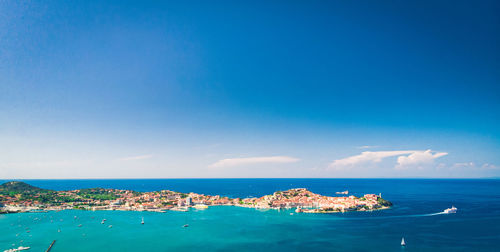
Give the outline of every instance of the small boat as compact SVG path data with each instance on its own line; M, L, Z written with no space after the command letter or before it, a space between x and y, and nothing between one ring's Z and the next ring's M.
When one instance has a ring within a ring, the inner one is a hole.
M182 226L185 228L190 226L188 225L190 224L186 224Z
M404 236L401 241L401 246L406 246L406 244L404 238Z
M169 210L173 211L177 211L186 212L188 211L188 208L186 207L174 207Z
M112 228L112 225L109 225L108 228Z
M335 193L338 194L346 195L350 192L347 190L346 191L338 192Z
M144 224L144 218L142 217L141 225L142 224Z
M103 219L101 222L101 224L104 224L106 220L107 219Z
M198 204L194 205L194 208L199 209L206 209L209 207L207 205L203 204Z
M455 213L457 212L457 208L453 206L450 208L448 208L443 211L443 213L449 214L451 213Z
M82 224L79 224L78 227L82 227Z
M20 247L12 249L4 250L4 252L14 252L19 251L26 250L30 249L30 247L26 247L20 246Z

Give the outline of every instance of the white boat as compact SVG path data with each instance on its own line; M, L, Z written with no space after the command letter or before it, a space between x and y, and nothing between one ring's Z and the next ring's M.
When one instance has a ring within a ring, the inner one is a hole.
M207 205L203 204L198 204L194 205L194 208L199 209L206 209L209 207Z
M141 225L142 224L144 224L144 218L142 217Z
M451 213L455 213L457 212L457 208L453 206L450 208L448 208L443 211L443 213L449 214Z
M188 211L188 208L186 207L174 207L169 210L173 211L177 211L186 212Z
M337 194L347 195L349 193L347 189L346 191L338 192L335 193Z
M4 252L14 252L19 251L26 250L30 249L30 247L26 247L20 246L20 247L12 249L4 250Z
M401 241L401 246L406 246L406 244L404 238L404 236Z

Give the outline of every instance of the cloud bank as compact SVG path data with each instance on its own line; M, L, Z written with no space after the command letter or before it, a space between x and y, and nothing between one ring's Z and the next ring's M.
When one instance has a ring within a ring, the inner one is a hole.
M419 151L409 154L411 155L405 156L399 156L397 160L397 164L395 168L398 169L417 168L421 168L423 164L424 165L430 164L433 163L434 159L447 155L449 153L443 152L438 152L432 153L431 149L425 151Z
M432 163L434 159L447 155L449 153L443 152L435 152L431 150L398 150L396 151L365 151L358 155L351 156L346 158L335 160L329 165L329 169L335 169L339 170L354 167L358 165L367 164L379 163L384 159L390 157L397 157L397 163L395 167L397 169L403 169L415 166Z
M213 168L220 168L238 166L254 164L273 163L294 163L300 161L300 159L292 157L286 156L271 156L267 157L259 157L239 158L223 159L218 161L208 167Z
M449 167L445 167L447 166L443 164L440 168L447 168L450 170L460 170L464 169L473 170L493 170L500 169L500 167L492 164L486 163L481 164L483 165L479 165L473 162L469 162L467 163L456 163Z

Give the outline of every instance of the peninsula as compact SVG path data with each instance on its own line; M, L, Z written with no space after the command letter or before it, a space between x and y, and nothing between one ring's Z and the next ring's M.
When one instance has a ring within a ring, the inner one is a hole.
M140 192L129 190L95 188L63 191L48 190L32 186L24 182L12 181L0 185L0 213L10 213L36 211L67 210L71 209L92 210L152 211L163 212L168 210L179 211L186 211L190 208L202 209L211 206L233 206L266 209L296 208L295 212L314 213L324 213L354 211L368 211L388 208L393 204L383 199L380 195L372 194L366 194L361 197L351 196L339 197L325 196L311 192L304 188L298 188L275 192L271 195L266 195L259 198L230 198L217 195L213 196L195 193L184 193L165 190L150 192Z

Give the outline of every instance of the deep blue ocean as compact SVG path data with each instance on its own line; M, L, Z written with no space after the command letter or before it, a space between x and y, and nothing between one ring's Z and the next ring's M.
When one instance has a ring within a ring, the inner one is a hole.
M135 179L131 180L22 180L35 186L48 189L62 190L97 187L151 191L166 189L183 192L194 192L208 194L216 194L233 197L258 197L279 190L303 187L320 194L333 195L338 191L349 190L351 194L360 196L366 193L382 193L382 197L392 202L394 206L390 209L381 211L326 214L298 214L290 215L291 211L261 210L233 207L211 207L206 210L158 213L109 211L68 211L41 213L27 213L0 215L0 251L21 245L30 246L33 251L44 251L53 240L57 240L52 251L279 251L500 251L500 180L495 179L193 179ZM457 214L438 214L453 205L458 208ZM400 243L403 236L408 246L401 248ZM108 219L106 225L99 224L102 218ZM147 224L139 225L143 216ZM181 226L186 223L190 225L187 229Z

